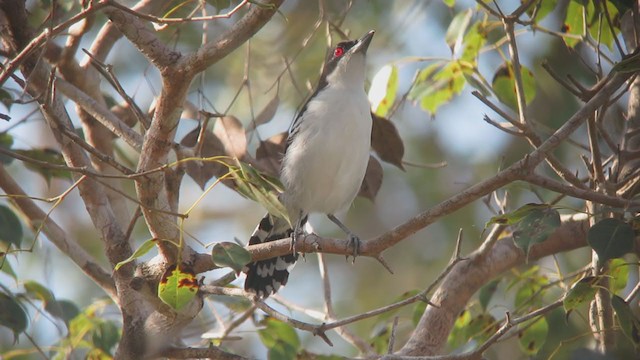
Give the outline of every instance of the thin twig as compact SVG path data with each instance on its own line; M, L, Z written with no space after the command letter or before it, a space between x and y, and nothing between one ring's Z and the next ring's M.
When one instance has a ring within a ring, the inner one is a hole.
M109 5L142 19L161 24L176 24L190 22L208 21L218 19L224 19L229 18L239 11L241 8L250 3L249 0L242 0L238 5L228 12L223 14L204 16L180 18L163 18L138 12L118 3L117 1L107 0L103 0ZM257 6L261 6L256 3L251 2Z

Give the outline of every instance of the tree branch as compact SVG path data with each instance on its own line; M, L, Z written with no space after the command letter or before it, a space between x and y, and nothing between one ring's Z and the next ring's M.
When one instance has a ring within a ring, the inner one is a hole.
M262 4L252 3L251 8L241 19L228 29L218 36L217 40L207 44L197 51L192 55L180 59L181 67L188 73L194 75L204 70L226 56L257 33L271 18L276 12L284 0L269 0Z
M488 281L505 271L525 262L525 253L515 246L512 237L507 237L497 241L495 245L489 250L478 249L468 256L468 260L459 262L445 278L430 300L438 307L428 306L423 315L416 329L412 334L409 340L399 352L398 355L433 355L438 353L446 343L450 331L457 316L464 308L473 294ZM584 221L570 221L565 223L559 228L545 241L532 247L527 260L532 261L548 255L570 250L585 246L588 223Z

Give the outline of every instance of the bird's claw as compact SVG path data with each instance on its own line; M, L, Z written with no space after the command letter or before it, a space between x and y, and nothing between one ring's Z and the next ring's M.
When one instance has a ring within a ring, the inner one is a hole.
M294 229L294 230L291 234L291 245L290 249L293 254L295 254L297 253L296 248L296 244L298 240L301 236L304 237L304 231L301 229Z
M351 233L349 234L348 235L348 247L353 250L351 255L353 259L352 263L355 263L355 260L359 253L361 242L361 241L357 235ZM346 259L348 260L349 256L350 255L346 255Z

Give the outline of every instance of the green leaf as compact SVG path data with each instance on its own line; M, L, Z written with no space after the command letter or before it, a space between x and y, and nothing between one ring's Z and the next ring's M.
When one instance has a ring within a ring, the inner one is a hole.
M544 276L538 274L537 271L526 277L517 291L514 302L515 306L519 308L527 305L531 308L541 305L542 301L542 297L540 295L540 290L548 284L548 279Z
M26 281L23 285L28 295L31 299L35 299L40 300L46 303L47 302L55 300L53 293L47 288L39 283L35 281L29 280L31 281Z
M81 312L78 308L73 302L66 300L54 300L45 302L45 310L53 316L62 320L66 323L68 323L77 316Z
M97 324L93 315L89 314L87 310L83 312L70 321L69 328L69 333L68 337L70 346L76 349L81 343L87 334L94 330Z
M19 334L26 330L28 323L27 316L24 310L14 298L4 293L0 293L0 325L9 328L14 333L14 343L17 341Z
M15 150L15 152L33 159L55 165L66 165L61 153L55 150L46 148L44 149ZM52 178L58 178L70 180L72 179L70 171L57 169L45 168L25 161L25 166L31 170L36 172L43 176L49 185Z
M388 348L389 341L391 333L392 324L389 320L385 320L387 321L377 323L372 328L371 333L369 337L368 342L373 348L376 353L384 353Z
M0 271L1 271L6 274L13 278L15 280L17 280L17 276L7 258L7 254L4 252L0 252Z
M593 0L589 1L587 6L588 22L588 29L591 36L594 40L599 41L613 51L614 36L617 34L612 33L611 28L608 23L605 13L598 6L598 10L596 12ZM607 10L611 19L615 22L618 15L618 11L615 5L608 1L602 2L607 5ZM618 34L619 31L614 23L614 29Z
M251 254L243 247L237 244L230 242L224 242L215 244L212 250L212 257L214 264L220 267L230 267L238 273L242 270L245 265L251 262Z
M126 264L144 255L150 251L155 245L158 239L154 239L150 239L146 241L136 249L132 255L128 258L120 262L114 267L114 271L117 271L121 267Z
M629 276L629 265L622 259L613 259L609 265L609 273L612 279L611 283L611 287L612 293L616 294L625 289Z
M448 338L448 343L451 348L458 348L468 343L473 340L478 343L482 343L485 341L498 330L499 324L493 316L487 313L483 313L473 317L469 310L464 310L455 321L454 326Z
M467 332L468 326L471 320L471 312L465 309L459 314L454 323L453 328L450 333L447 340L448 346L453 349L456 349L465 344L468 343L468 339Z
M158 295L161 300L176 310L182 309L185 305L189 304L196 295L199 287L195 274L189 270L183 271L174 265L172 265L165 271L159 284Z
M540 317L540 318L525 322L518 327L522 329L518 334L520 347L525 354L529 356L536 355L544 344L548 335L549 327L545 317Z
M612 218L608 218L600 221L590 228L587 235L587 240L590 246L594 249L598 256L600 262L603 263L610 259L621 257L627 253L633 251L634 245L634 233L632 227L621 220Z
M532 212L538 209L547 209L551 206L545 204L528 203L515 210L510 213L499 215L493 217L486 223L485 228L492 224L511 225L515 224L521 221L528 215Z
M494 75L492 82L492 87L499 100L504 104L515 110L518 110L518 103L516 93L516 85L513 65L511 62L507 62L500 66ZM535 98L536 92L536 84L534 76L531 70L526 67L521 65L521 74L525 100L525 105L527 105Z
M492 315L488 314L479 314L471 319L466 330L466 334L469 339L473 339L479 343L482 343L489 339L499 328L500 326L496 320Z
M278 320L271 318L266 318L262 323L265 327L258 331L259 337L268 350L268 358L271 360L281 360L296 359L298 351L300 350L300 341L297 334L293 328L287 324Z
M483 310L486 311L489 303L494 294L495 293L500 282L500 279L495 279L488 283L483 286L479 291L478 296L480 304Z
M120 338L120 331L118 327L113 322L109 321L100 321L95 328L92 334L92 342L94 346L108 354L111 354L111 350L118 342Z
M15 214L10 208L0 204L0 241L8 244L12 244L19 249L23 235L22 226L19 219Z
M472 25L467 33L464 37L463 42L464 49L460 59L473 63L476 66L477 59L479 52L482 47L486 42L486 33L482 22L478 21ZM469 78L467 76L467 81Z
M0 147L1 147L7 150L10 150L12 145L13 145L13 138L10 134L6 133L0 133ZM0 154L0 164L10 164L14 159L13 157L2 154Z
M386 65L380 69L373 79L369 95L372 99L371 101L374 107L373 112L380 117L385 117L393 105L394 104L398 88L398 68L394 65Z
M455 0L443 0L443 3L446 5L451 8L455 6Z
M453 53L456 43L461 40L470 22L473 12L471 8L466 10L458 13L452 20L449 26L445 35L445 41Z
M595 285L598 279L592 276L588 276L576 282L566 294L563 300L563 306L567 314L572 310L578 308L581 304L589 302L593 299L596 293L597 289Z
M527 256L531 246L544 241L561 225L560 214L554 209L549 207L545 209L535 209L531 211L514 227L513 236L516 246L523 250Z
M419 101L422 108L429 113L434 114L438 108L450 100L462 91L466 82L465 77L465 73L471 73L472 69L458 61L452 61L443 65L442 63L435 63L420 71L416 79L416 83L409 95L409 99Z
M628 10L632 9L633 7L633 1L625 0L610 0L610 1L617 9L619 13L623 14Z
M635 315L628 304L620 297L616 295L612 295L612 306L615 312L621 329L624 334L632 343L637 350L640 349L640 320Z
M533 16L533 10L538 6L538 10L536 16L533 20L537 23L544 19L546 16L554 10L557 4L557 0L545 0L539 1L536 6L530 8L527 12L528 16Z
M561 31L566 34L575 35L582 37L585 26L584 19L586 16L586 7L581 3L575 0L569 2L567 9L566 16ZM581 40L573 37L563 37L564 41L568 47L573 47L578 44Z

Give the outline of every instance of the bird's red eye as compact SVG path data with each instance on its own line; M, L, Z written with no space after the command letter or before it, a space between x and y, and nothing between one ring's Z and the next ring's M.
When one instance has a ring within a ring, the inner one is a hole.
M344 49L341 47L337 47L334 51L334 55L335 57L339 57L343 55L344 53Z

